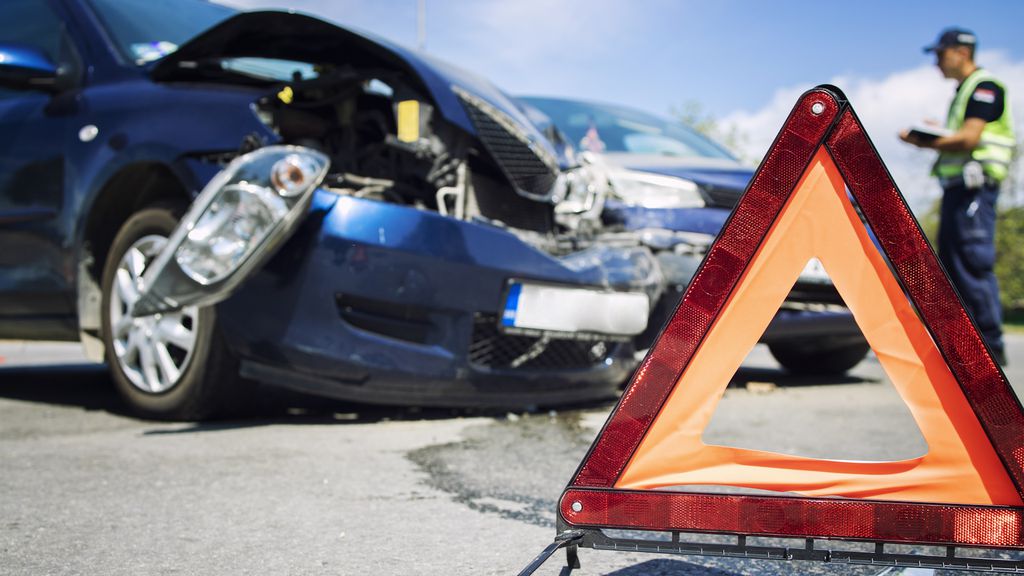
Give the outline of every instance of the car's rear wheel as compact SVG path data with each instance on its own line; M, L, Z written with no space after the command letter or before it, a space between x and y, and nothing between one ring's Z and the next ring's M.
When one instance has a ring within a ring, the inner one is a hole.
M802 375L841 375L860 363L871 349L867 342L845 342L839 343L831 342L797 341L795 342L778 342L769 344L769 349L777 361L789 372Z
M238 379L236 363L219 335L215 310L211 307L187 307L179 311L134 318L128 311L139 295L139 282L145 270L164 246L175 227L181 212L177 207L160 205L141 210L127 220L116 235L107 258L102 279L103 335L107 359L118 391L136 413L152 418L192 420L207 418L226 406Z

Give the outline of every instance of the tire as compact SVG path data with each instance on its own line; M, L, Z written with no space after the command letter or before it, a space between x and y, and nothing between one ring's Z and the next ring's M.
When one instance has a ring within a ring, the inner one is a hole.
M861 362L870 350L870 346L865 342L843 343L826 343L801 341L797 342L773 343L769 345L769 349L777 361L789 372L800 375L839 375L843 374Z
M137 212L124 223L114 239L104 267L102 279L102 328L106 359L118 391L134 413L144 417L171 420L199 420L211 417L228 406L237 392L238 373L237 362L231 355L218 330L216 312L213 307L188 307L178 312L135 318L127 314L128 307L137 295L135 282L166 242L183 212L178 206L156 205Z

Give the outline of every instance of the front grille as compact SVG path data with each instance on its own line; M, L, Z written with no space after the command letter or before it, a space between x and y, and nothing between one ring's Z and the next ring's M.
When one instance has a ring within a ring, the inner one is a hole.
M734 209L744 191L726 187L707 185L701 185L701 188L711 206L729 209Z
M480 214L489 220L502 222L509 227L543 233L550 232L554 226L553 215L550 205L534 201L520 195L509 193L508 184L475 171L472 177L473 189Z
M505 334L499 331L496 314L477 314L474 319L472 339L469 349L469 361L478 366L495 369L522 369L543 370L588 368L602 363L611 353L613 344L604 342L551 339L544 337L526 336Z
M527 135L505 114L481 99L463 90L456 88L456 92L459 96L484 146L497 163L519 193L536 200L546 200L556 180L559 169L557 160L538 145L532 143Z
M844 302L834 285L830 283L826 284L819 283L801 282L798 281L792 289L786 300L787 303L834 305L845 306Z

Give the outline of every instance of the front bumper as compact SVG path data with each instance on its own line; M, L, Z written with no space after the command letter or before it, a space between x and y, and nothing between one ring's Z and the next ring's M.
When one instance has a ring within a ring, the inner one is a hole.
M814 340L835 343L861 343L866 341L850 310L834 304L841 301L834 290L815 290L811 296L795 287L787 303L778 311L758 341L765 344ZM647 330L636 339L636 347L642 349L651 347L677 307L685 292L685 286L671 286L666 291L651 314ZM827 296L822 293L832 293Z
M864 337L850 311L823 311L793 310L781 309L776 315L760 339L762 343L769 344L786 341L815 339L850 342L864 342Z
M612 397L635 366L632 344L609 341L546 340L542 337L504 334L497 329L505 287L510 278L580 286L601 286L604 275L601 269L573 270L495 226L455 220L426 211L317 191L305 222L281 250L233 296L218 305L218 315L227 340L241 360L244 377L329 397L373 403L455 406L529 406L571 403Z

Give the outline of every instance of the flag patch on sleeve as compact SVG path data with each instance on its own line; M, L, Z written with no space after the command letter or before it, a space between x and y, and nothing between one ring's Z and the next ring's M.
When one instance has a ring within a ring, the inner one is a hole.
M994 91L990 89L979 88L975 90L972 99L980 102L987 103L991 104L995 102L996 95Z

